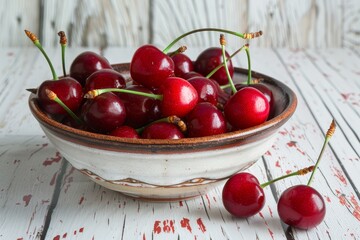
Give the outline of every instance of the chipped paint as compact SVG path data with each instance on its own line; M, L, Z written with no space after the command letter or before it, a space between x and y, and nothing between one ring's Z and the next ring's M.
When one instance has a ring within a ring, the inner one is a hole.
M198 218L196 221L200 230L204 233L205 231L206 233L206 228L201 218Z
M190 220L188 218L184 218L180 221L181 227L187 229L191 234L192 230L191 226L190 224Z
M32 194L27 194L29 195L25 195L23 196L23 200L25 203L25 207L27 207L28 206L30 201L32 197Z

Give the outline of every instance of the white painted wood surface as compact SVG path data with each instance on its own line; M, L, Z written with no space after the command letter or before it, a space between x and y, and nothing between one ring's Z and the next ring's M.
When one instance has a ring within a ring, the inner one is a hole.
M286 49L251 48L253 69L279 79L291 87L297 94L299 102L294 116L282 127L273 146L249 171L258 177L261 182L313 164L319 153L324 135L333 117L337 120L338 127L326 151L312 185L324 196L327 208L325 220L316 228L306 231L289 228L281 223L277 213L276 202L281 192L292 185L306 183L308 177L292 177L266 188L266 204L260 213L247 219L237 219L228 215L221 202L221 187L210 191L205 195L194 199L176 202L154 203L135 200L97 185L81 174L62 158L48 141L27 107L28 93L23 89L36 86L52 76L45 61L35 47L27 48L4 48L0 49L0 117L0 239L59 239L237 239L360 239L360 174L360 127L359 123L360 117L360 50L340 49L293 51ZM113 63L129 61L135 48L106 48L102 53ZM59 73L61 73L60 50L49 48L48 53ZM71 48L66 52L69 63L84 48ZM194 59L201 48L191 48L187 53ZM245 56L239 55L235 61L237 66L245 64Z
M252 46L297 48L352 47L360 46L360 0L304 0L300 1L284 0L196 0L96 0L92 1L80 0L68 1L42 0L13 0L9 1L1 0L0 9L0 17L2 28L0 32L0 47L23 46L32 45L22 35L24 29L29 29L39 36L45 46L56 46L58 42L57 32L62 30L67 33L70 45L74 46L97 47L101 48L115 46L132 47L150 43L160 46L165 46L176 37L189 30L207 27L220 27L242 32L262 30L269 36L252 42ZM183 41L190 47L200 47L218 44L218 39L212 35L204 34L190 37Z

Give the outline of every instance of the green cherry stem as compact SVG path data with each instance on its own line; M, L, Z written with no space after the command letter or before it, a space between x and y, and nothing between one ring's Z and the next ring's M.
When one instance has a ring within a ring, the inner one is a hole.
M45 89L45 92L47 96L50 100L54 101L60 105L60 106L64 108L64 109L78 124L82 125L83 123L81 119L70 109L62 102L60 98L57 97L56 93L48 89Z
M182 133L186 132L187 128L187 127L184 121L180 118L175 115L173 115L171 116L165 117L154 121L142 127L136 129L136 131L140 134L142 133L144 129L152 124L160 122L165 122L174 124L179 128Z
M325 136L324 142L321 150L317 160L315 164L315 168L310 177L307 184L309 187L313 179L315 171L318 167L320 160L321 159L325 149L334 133L336 128L336 123L334 119L333 119L327 132Z
M155 94L147 93L136 91L126 89L112 88L106 88L102 89L97 89L91 90L84 95L84 98L92 99L101 94L108 92L118 92L132 94L141 96L148 97L158 100L162 100L163 98L163 96L159 94Z
M311 167L304 168L299 170L295 172L293 172L271 180L267 182L260 185L263 188L275 182L292 176L303 175L304 175L310 172L313 172L315 167L313 166L309 166Z
M171 57L172 57L176 55L177 54L185 52L187 49L187 47L185 46L181 46L175 51L167 54Z
M227 64L225 64L226 60L226 56L225 49L226 42L225 38L223 34L221 34L220 37L220 42L222 53L222 54L224 65L229 82L230 86L232 90L232 91L234 95L237 91L234 84L229 72Z
M60 31L59 33L58 31L58 35L60 38L61 49L62 59L62 63L63 75L66 76L65 58L65 51L67 44L67 39L64 31Z
M49 65L53 76L53 80L58 80L58 77L52 64L48 56L44 50L39 40L35 34L27 30L25 30L26 35L29 37L29 38L34 44L42 53L47 61Z
M252 82L251 66L251 62L249 49L249 45L247 44L245 48L246 56L247 54L248 70L248 78L247 83L249 86Z
M226 33L234 35L244 39L250 39L258 37L262 35L262 31L260 31L252 33L240 33L224 29L216 28L199 28L201 29L196 29L185 33L181 35L171 42L163 51L166 55L170 49L180 40L185 37L191 34L199 32L210 31Z

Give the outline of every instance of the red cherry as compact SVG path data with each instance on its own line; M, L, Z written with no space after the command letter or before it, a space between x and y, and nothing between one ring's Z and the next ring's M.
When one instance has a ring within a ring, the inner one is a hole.
M124 125L117 128L110 132L110 135L120 137L128 138L132 138L136 139L140 138L139 135L135 129L129 126Z
M222 196L223 204L226 210L233 215L237 217L242 217L244 218L252 216L259 212L263 207L265 203L265 194L256 177L249 173L241 172L230 177L225 184L223 189Z
M163 96L163 98L160 104L160 108L163 116L168 116L175 115L179 117L184 117L194 108L198 101L198 94L195 88L187 81L181 78L175 77L169 77L164 81L159 90Z
M188 72L184 74L183 73L183 78L187 80L193 77L202 77L204 76L199 73L194 71L189 71L191 72Z
M76 112L80 106L82 101L82 88L79 82L74 79L70 77L65 77L58 80L47 80L41 83L38 89L37 93L40 106L48 113L53 114L59 114L63 115L67 113L64 108L54 101L50 100L45 90L47 89L53 91L58 97L71 111Z
M239 90L246 87L253 87L257 89L264 94L267 99L269 102L270 111L269 115L271 116L273 115L274 105L274 99L272 91L265 85L260 83L253 83L249 85L247 84L236 84L235 86L237 90Z
M224 113L226 118L232 126L236 129L242 129L258 125L266 121L269 115L269 109L270 111L269 103L264 94L258 90L252 87L247 87L238 91L229 99L224 108Z
M198 137L207 136L225 133L226 131L226 122L222 112L215 107L215 106L210 103L206 102L202 102L197 104L193 110L186 116L186 123L188 130L188 137Z
M82 86L84 86L87 78L93 73L101 69L110 69L112 68L110 64L107 59L100 55L94 52L89 51L85 51L77 56L73 61L70 67L70 76L74 78L81 83Z
M183 78L185 74L194 70L194 68L193 61L186 55L182 53L177 53L179 54L176 54L171 57L174 62L174 70L175 76Z
M223 63L222 52L221 48L216 47L212 47L203 51L197 58L194 64L195 70L197 72L205 76L208 74L219 65ZM228 80L225 68L221 67L220 69L213 74L211 78L215 80L221 85L227 84ZM227 61L227 63L230 74L231 78L232 77L234 73L234 69L231 60ZM230 57L228 53L226 51L226 58Z
M142 138L151 139L180 139L184 137L183 133L181 132L177 126L171 123L165 122L156 122L146 127L145 128L141 135Z
M142 85L149 88L159 88L162 84L165 79L171 76L174 76L174 63L172 59L167 55L153 45L144 45L137 49L132 58L130 65L130 73L133 80Z
M123 102L124 102L127 114L126 120L126 124L132 127L137 128L141 127L159 118L160 118L161 114L159 108L159 100L148 97L132 94L118 92L117 94ZM146 88L142 86L138 85L133 85L126 88L128 90L130 90L152 94L153 92Z
M124 77L118 72L112 69L102 69L95 72L88 77L85 84L84 91L87 92L94 89L113 88L125 88L126 86L126 82Z
M126 112L124 104L116 94L109 92L107 92L96 97L86 104L83 114L86 125L95 131L100 132L109 132L122 125L125 121L126 116Z
M278 202L278 210L279 216L283 222L291 226L302 229L307 229L312 228L316 226L321 223L325 216L326 210L326 206L323 198L318 191L311 187L306 185L297 185L289 188L282 193Z
M213 81L205 77L195 77L188 79L189 83L195 88L198 94L199 98L199 102L208 102L216 106L218 102L218 93L219 89Z

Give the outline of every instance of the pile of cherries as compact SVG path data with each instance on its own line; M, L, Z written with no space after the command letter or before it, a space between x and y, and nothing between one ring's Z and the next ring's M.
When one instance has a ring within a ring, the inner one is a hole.
M66 73L65 60L66 35L59 31L63 63L63 76L58 78L50 61L36 36L25 29L27 35L44 55L52 71L53 79L44 81L34 92L41 107L48 115L55 119L61 119L62 123L83 130L126 138L169 139L191 138L215 135L259 125L268 119L271 111L273 100L272 92L264 84L252 82L249 49L247 43L231 56L225 50L225 40L222 34L220 38L220 47L213 47L206 49L193 61L184 52L184 47L180 47L177 51L169 53L169 49L182 38L190 34L201 31L217 31L231 34L247 39L261 36L261 32L241 34L223 29L199 29L181 35L162 51L152 45L143 45L136 50L130 62L130 74L132 81L126 81L123 75L113 69L107 59L94 52L86 51L77 56L71 64L69 74ZM278 207L280 218L289 225L304 228L314 227L321 222L325 214L325 205L321 196L314 188L302 185L289 188L280 198ZM236 217L249 217L260 211L265 202L263 187L254 176L244 172L235 175L228 180L223 189L223 202L226 209ZM239 50L245 50L248 58L248 82L233 85L234 68L231 59ZM303 170L296 174L304 174Z
M53 79L42 82L36 92L39 104L45 112L57 119L64 115L63 123L84 130L98 133L130 138L177 139L188 137L200 137L214 135L255 126L265 122L269 116L272 97L272 92L263 84L252 84L252 81L234 86L232 80L234 69L230 56L225 50L225 43L221 47L213 47L206 49L193 61L183 52L184 46L173 52L162 51L153 45L143 45L136 50L130 62L130 70L131 82L127 81L119 72L115 71L107 59L94 52L86 51L77 56L71 63L69 74L66 73L63 60L63 76L58 78L38 39L31 32L25 31L29 38L41 49L49 63L53 74ZM239 35L245 38L255 37L262 34L238 34L226 30L216 29L214 31L222 31ZM233 92L228 91L233 86Z

